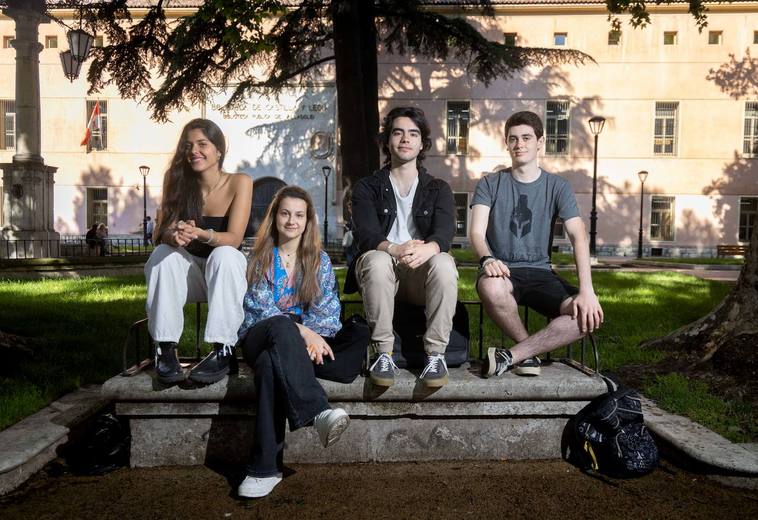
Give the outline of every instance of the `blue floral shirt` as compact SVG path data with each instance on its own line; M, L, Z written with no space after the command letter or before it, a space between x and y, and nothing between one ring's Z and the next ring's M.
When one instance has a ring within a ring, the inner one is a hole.
M291 292L288 288L290 284L277 252L274 251L274 265L267 275L248 288L243 301L245 316L238 333L239 338L244 337L248 329L260 321L273 316L292 313L301 315L303 324L321 336L332 337L341 329L340 314L340 305L336 279L328 254L322 250L318 275L321 294L310 306L293 305Z

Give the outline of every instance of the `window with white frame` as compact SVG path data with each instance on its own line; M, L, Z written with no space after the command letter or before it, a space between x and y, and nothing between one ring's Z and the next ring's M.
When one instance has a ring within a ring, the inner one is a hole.
M447 153L452 154L466 155L467 151L469 133L470 113L470 101L447 101Z
M739 228L738 237L740 242L749 242L751 238L754 226L756 222L756 217L758 214L758 197L742 197L740 201L739 218Z
M94 150L106 150L108 147L108 105L107 101L99 100L86 100L86 117L85 124L89 124L94 112L96 103L99 103L99 123L93 122L91 129L91 134L87 146L87 152Z
M677 154L677 144L676 139L678 112L679 102L656 102L655 107L654 138L654 154L672 156Z
M612 30L608 32L608 45L614 46L618 46L620 44L621 38L621 31L619 30Z
M567 40L568 36L566 32L562 32L560 33L554 33L554 45L557 46L566 46L567 44Z
M0 100L0 115L2 118L2 133L0 136L0 149L15 149L15 143L16 116L15 111L15 100Z
M678 41L678 33L675 31L666 31L663 35L663 44L668 46L669 45L677 45Z
M108 192L107 188L87 188L86 192L87 198L87 228L89 228L93 225L98 224L108 224Z
M513 32L507 32L509 33L504 33L504 44L508 46L516 46L518 41L518 37L517 33Z
M3 36L2 43L2 45L4 49L8 49L12 47L11 42L15 39L14 36Z
M545 137L545 151L547 155L568 155L569 128L569 100L552 100L546 102Z
M455 237L466 237L468 228L468 217L469 193L454 193L455 212L456 220L456 226Z
M758 101L745 102L744 136L743 139L743 154L750 156L758 156Z
M650 224L650 231L649 235L651 239L657 240L670 241L674 240L674 231L675 227L674 216L674 204L675 198L670 196L653 196L652 200Z
M45 48L50 49L57 49L58 47L58 37L56 36L45 36L45 45L44 43Z

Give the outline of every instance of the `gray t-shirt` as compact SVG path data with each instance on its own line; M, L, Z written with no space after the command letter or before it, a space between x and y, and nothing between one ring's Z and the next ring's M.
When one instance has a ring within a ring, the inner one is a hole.
M491 207L486 235L487 242L493 256L503 261L510 267L532 267L550 269L550 256L549 247L551 228L554 215L566 220L580 215L574 194L568 181L561 177L541 170L539 178L531 183L519 182L512 177L510 168L483 176L477 184L471 206L479 204Z

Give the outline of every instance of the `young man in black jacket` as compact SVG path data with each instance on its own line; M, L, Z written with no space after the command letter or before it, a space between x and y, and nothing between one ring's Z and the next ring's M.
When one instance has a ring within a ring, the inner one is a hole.
M455 230L453 194L446 181L432 177L421 166L425 151L431 147L429 126L422 111L416 108L398 107L389 112L383 121L380 136L385 162L382 169L356 183L352 195L354 234L359 243L360 257L350 266L345 292L361 291L367 320L371 331L370 346L377 355L370 367L370 381L379 386L393 385L396 367L392 360L394 337L392 324L395 298L413 304L426 306L427 327L423 339L428 362L419 379L428 387L440 387L447 383L448 373L444 355L449 339L457 298L457 270L453 259L448 253Z

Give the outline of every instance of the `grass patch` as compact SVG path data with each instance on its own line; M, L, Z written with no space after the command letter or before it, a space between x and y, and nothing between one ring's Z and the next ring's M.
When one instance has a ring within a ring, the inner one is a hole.
M646 257L641 260L647 261L664 263L681 264L708 265L743 265L746 259L742 258L678 258Z
M662 376L658 376L644 387L644 394L653 399L664 409L680 415L684 415L718 433L733 442L750 442L758 437L758 416L753 408L748 404L741 401L725 401L710 394L707 384L700 381L693 381L678 373L672 373Z

